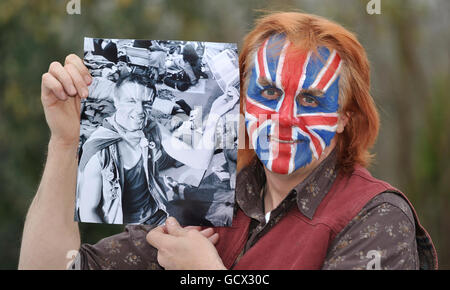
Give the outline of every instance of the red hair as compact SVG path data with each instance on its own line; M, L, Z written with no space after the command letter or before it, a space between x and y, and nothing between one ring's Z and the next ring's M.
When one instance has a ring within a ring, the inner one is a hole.
M245 36L239 59L241 86L241 96L246 96L247 82L255 52L265 39L275 34L284 34L288 40L301 50L311 50L316 51L317 46L324 46L330 49L335 49L339 54L342 60L342 67L339 85L340 89L339 100L339 113L347 115L349 119L342 133L336 134L338 165L340 169L347 172L352 170L356 163L365 167L369 165L373 156L368 151L374 143L378 135L379 123L379 117L373 99L370 94L370 72L369 63L364 49L353 34L338 24L318 16L294 12L279 12L264 16L257 20L255 28ZM246 130L241 127L239 140L245 140L245 147L240 144L240 149L238 153L238 160L237 169L239 170L246 166L255 156L254 150L249 148L249 140ZM240 112L244 114L245 98L242 97L240 103ZM245 126L242 121L240 126Z

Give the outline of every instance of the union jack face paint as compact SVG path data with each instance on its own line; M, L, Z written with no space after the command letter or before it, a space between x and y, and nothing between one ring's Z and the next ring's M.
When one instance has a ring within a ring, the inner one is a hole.
M289 174L300 168L309 164L314 158L319 159L325 148L329 145L336 132L338 117L339 74L341 66L341 58L336 52L325 47L318 47L316 54L311 51L300 51L296 48L282 35L276 35L267 39L257 50L251 72L247 91L246 102L245 122L250 141L258 157L270 171L285 174Z

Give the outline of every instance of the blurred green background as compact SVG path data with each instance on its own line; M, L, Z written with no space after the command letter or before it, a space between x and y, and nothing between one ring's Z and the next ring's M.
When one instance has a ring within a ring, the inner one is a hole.
M261 13L258 9L291 11L296 10L317 14L336 21L357 34L367 52L372 65L372 93L379 109L382 124L378 141L373 151L377 154L377 162L370 168L374 176L386 180L406 193L414 205L423 224L430 233L437 247L441 269L450 269L450 133L449 30L448 16L450 0L381 1L381 15L369 15L366 11L367 0L290 0L264 1L174 0L134 1L130 0L98 1L81 0L81 15L70 15L65 11L68 1L58 0L49 1L1 0L0 8L0 269L17 268L22 229L27 209L37 189L43 168L49 135L40 101L40 86L41 76L53 60L63 61L66 55L73 52L82 56L83 37L130 38L217 41L241 43L243 36L252 28L253 22ZM93 243L104 237L121 231L123 227L117 226L80 224L83 241Z

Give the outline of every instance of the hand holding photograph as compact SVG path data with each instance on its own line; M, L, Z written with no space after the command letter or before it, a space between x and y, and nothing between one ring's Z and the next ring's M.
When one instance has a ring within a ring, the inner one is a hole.
M85 38L84 49L84 60L94 79L89 88L89 97L81 102L81 118L75 220L81 222L119 224L163 224L168 216L173 216L183 225L218 226L230 226L233 214L236 170L239 105L239 77L237 45L231 43Z

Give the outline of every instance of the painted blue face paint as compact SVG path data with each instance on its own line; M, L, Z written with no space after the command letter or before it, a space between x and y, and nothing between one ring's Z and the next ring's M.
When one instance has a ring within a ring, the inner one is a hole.
M296 48L282 35L275 35L266 40L257 50L247 89L245 123L250 140L258 157L270 171L285 174L289 174L300 168L309 164L314 158L318 159L330 143L336 132L338 117L339 74L341 66L341 59L335 50L330 51L327 47L317 47L318 55L310 51L300 51Z

